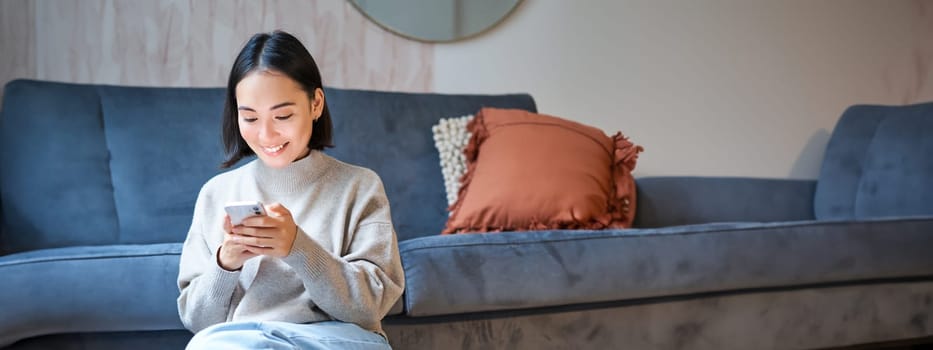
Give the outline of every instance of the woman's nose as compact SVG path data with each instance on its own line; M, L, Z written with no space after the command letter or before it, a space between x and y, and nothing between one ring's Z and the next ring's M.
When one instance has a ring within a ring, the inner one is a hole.
M277 135L277 131L275 129L273 124L269 121L262 121L259 127L259 133L260 139L268 140Z

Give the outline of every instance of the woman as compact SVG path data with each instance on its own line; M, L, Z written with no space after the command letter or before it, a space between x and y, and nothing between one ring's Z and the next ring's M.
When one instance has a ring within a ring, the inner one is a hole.
M250 154L258 158L238 168L215 176L202 187L196 203L192 222L180 259L178 308L183 325L196 334L187 347L191 349L285 348L292 349L389 349L380 321L402 294L404 280L388 202L380 178L371 170L343 163L320 152L326 147L332 147L332 123L322 88L321 75L311 55L296 38L285 32L255 34L240 52L229 75L223 119L223 141L229 157L223 164L226 169ZM250 217L233 226L224 209L225 202L253 200L265 203L266 215Z

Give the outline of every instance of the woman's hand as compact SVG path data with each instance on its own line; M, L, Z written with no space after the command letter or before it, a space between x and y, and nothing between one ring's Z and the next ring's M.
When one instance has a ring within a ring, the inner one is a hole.
M255 216L244 219L241 225L233 226L225 239L224 245L228 244L227 239L232 243L232 248L243 247L246 254L241 255L255 254L249 257L260 255L266 255L279 258L284 258L290 254L297 232L297 227L289 210L279 203L274 203L266 207L267 216ZM235 251L238 249L230 249ZM250 258L245 258L244 261Z
M219 250L217 258L219 266L228 271L235 271L241 269L246 260L260 255L252 247L238 242L233 233L233 227L229 215L226 215L223 223L224 235L224 240Z

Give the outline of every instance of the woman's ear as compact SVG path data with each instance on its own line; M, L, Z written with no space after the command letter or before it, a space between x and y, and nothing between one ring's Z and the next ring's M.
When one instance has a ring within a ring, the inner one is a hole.
M322 116L324 103L325 102L324 97L323 90L320 88L316 88L313 94L313 98L311 102L311 110L313 118L315 121Z

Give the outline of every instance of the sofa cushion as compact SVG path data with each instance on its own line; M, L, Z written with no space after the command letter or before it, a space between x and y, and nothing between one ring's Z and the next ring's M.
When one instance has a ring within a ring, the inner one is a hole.
M485 106L505 108L514 108L535 111L534 100L526 94L490 95L455 95L424 93L404 93L335 89L325 89L325 95L334 123L334 140L336 147L326 152L340 160L372 169L379 174L384 184L387 195L392 204L392 218L400 241L416 237L440 234L447 217L445 192L439 164L438 154L435 150L431 127L443 117L473 113Z
M196 198L201 187L208 179L222 170L219 166L224 157L220 134L224 95L224 88L153 88L104 86L99 88L107 146L110 153L110 168L113 184L113 200L116 204L120 233L119 243L130 244L183 242L189 228Z
M97 89L93 86L22 80L17 80L7 84L4 91L3 117L0 121L0 183L3 207L3 233L0 243L6 253L63 246L109 244L117 241L119 233L108 164L109 158ZM75 234L76 229L85 234Z
M181 243L147 245L122 245L91 247L72 247L39 250L0 257L0 274L3 278L3 286L0 290L0 309L3 315L0 319L0 348L23 338L47 334L66 333L184 329L178 317L176 301L179 294L176 283Z
M763 288L819 285L879 279L933 277L933 254L929 254L929 247L933 246L933 221L932 217L923 219L818 222L812 221L773 223L722 223L650 229L587 231L540 231L521 233L481 234L425 237L401 242L400 249L406 278L405 309L409 316L429 316L558 306Z
M814 208L817 219L837 219L916 215L933 215L933 173L933 136L933 103L902 106L853 106L846 110L837 125L827 147L815 194Z
M451 207L451 214L443 233L451 233L556 229L594 229L631 227L635 212L635 185L631 172L641 148L626 140L620 133L612 137L607 136L599 129L557 117L510 109L483 108L467 126L472 135L465 151L467 168L457 200Z

